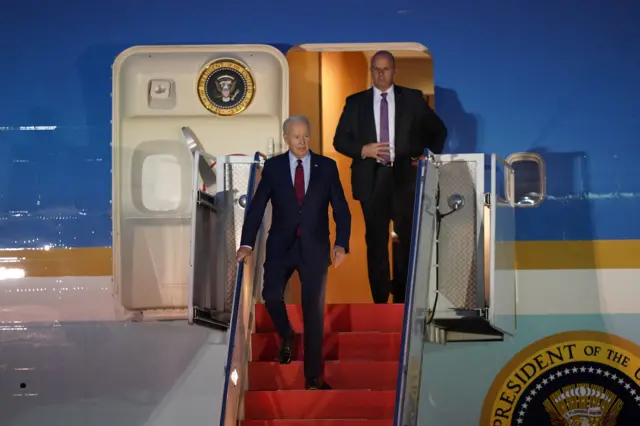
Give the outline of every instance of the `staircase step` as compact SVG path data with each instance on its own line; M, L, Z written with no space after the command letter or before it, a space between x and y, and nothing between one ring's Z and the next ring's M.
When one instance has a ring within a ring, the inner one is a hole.
M333 389L346 389L395 390L397 382L398 362L394 361L330 361L325 363L323 379ZM300 360L287 365L283 365L276 362L250 362L248 366L249 390L289 390L304 389L305 380L304 375L303 364Z
M396 391L344 390L310 391L302 390L287 390L283 391L247 391L244 398L245 414L245 420L291 419L393 419Z
M335 304L327 305L325 309L325 332L346 332L350 331L363 332L371 331L386 332L400 332L402 328L404 315L404 304L366 304ZM263 303L255 305L256 332L261 333L276 331ZM287 308L288 315L294 329L298 332L303 332L302 306L290 304Z
M270 420L245 420L240 422L241 426L393 426L393 419L374 420L362 419L274 419Z
M351 332L347 333L333 333L325 334L323 348L323 354L325 361L334 360L396 361L399 359L401 339L401 333L379 332ZM275 333L258 333L251 336L252 342L251 361L273 361L277 359L280 343L280 337ZM301 334L296 334L293 349L293 360L299 361L303 360L303 342Z

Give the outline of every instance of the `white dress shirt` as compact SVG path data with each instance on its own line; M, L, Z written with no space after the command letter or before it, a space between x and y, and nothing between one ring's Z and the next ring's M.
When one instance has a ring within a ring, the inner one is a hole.
M305 195L308 188L309 183L310 179L311 154L308 152L302 159L302 164L304 175L304 179ZM291 172L292 184L295 188L295 172L297 168L297 164L298 158L289 150L289 156L290 168Z
M389 128L389 141L380 141L380 105L382 100L381 91L374 86L373 89L373 100L374 116L377 139L378 142L390 142L390 161L394 162L395 154L395 104L394 87L393 85L384 92L387 93L388 110L389 118L388 116Z

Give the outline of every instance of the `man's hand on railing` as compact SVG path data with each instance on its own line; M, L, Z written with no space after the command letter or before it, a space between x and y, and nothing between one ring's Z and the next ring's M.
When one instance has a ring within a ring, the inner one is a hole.
M236 254L236 259L237 263L244 262L245 264L250 256L251 256L252 252L252 248L250 247L243 246L238 249L238 250Z
M420 160L426 160L427 158L426 156L422 155L423 156L416 157L412 157L411 160L412 160L411 162L412 166L413 166L417 167Z

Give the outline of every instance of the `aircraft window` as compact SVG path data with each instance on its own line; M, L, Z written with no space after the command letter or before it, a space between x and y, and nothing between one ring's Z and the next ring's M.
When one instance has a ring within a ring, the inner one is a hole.
M514 171L514 186L515 202L517 207L531 207L539 205L543 200L546 194L545 168L543 159L538 154L528 153L514 153L507 158L506 162L510 164Z
M182 198L181 187L181 169L178 160L175 156L168 154L151 154L145 158L142 165L141 187L142 202L145 208L151 211L164 212L170 211L178 209Z

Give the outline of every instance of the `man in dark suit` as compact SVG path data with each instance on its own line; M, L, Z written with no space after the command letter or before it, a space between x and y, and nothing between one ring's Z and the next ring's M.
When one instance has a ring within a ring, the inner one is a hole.
M284 299L285 286L294 270L298 271L301 280L304 329L304 370L307 389L328 389L321 381L325 288L326 275L332 258L336 267L340 265L349 250L351 215L339 177L337 166L334 160L311 152L308 147L310 128L309 121L305 117L297 116L286 120L283 126L284 138L289 147L289 152L273 157L265 162L261 178L246 215L241 238L241 246L237 253L237 262L244 261L251 253L268 201L272 203L272 222L266 245L266 260L264 266L263 298L268 312L281 338L279 362L286 365L291 362L294 333L287 314ZM333 217L336 224L336 238L331 250L328 211L330 203L333 210Z
M360 201L363 210L366 232L368 274L374 303L387 303L391 291L395 303L404 303L411 238L414 197L417 171L416 162L426 148L437 154L442 152L447 134L446 126L428 105L421 91L394 85L395 60L391 52L379 51L371 59L371 69L373 88L348 96L334 138L334 147L340 153L351 158L353 198ZM393 283L391 282L388 250L389 238L389 224L392 219L399 238L399 247Z

